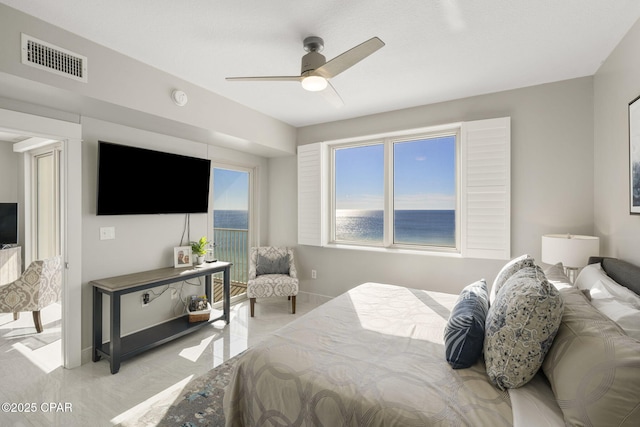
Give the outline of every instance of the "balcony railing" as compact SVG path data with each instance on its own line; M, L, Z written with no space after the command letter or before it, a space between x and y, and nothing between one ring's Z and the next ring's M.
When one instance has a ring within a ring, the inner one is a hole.
M215 246L214 253L216 258L220 260L230 262L233 264L230 277L232 285L237 284L243 285L246 287L248 271L248 231L246 230L223 228L214 228L214 240Z

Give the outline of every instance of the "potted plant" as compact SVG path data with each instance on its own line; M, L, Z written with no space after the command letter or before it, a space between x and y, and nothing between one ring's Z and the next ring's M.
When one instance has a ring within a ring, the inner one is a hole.
M204 263L205 256L207 249L207 245L208 241L206 236L202 236L198 241L192 241L191 244L192 252L197 258L197 264L201 264Z

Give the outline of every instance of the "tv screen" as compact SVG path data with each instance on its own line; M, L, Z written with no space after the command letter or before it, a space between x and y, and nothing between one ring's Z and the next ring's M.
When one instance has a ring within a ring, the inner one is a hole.
M0 249L5 245L13 245L18 243L18 203L0 203Z
M97 215L158 214L185 213L207 213L208 209L211 164L210 160L173 154L107 142L99 141L97 204Z

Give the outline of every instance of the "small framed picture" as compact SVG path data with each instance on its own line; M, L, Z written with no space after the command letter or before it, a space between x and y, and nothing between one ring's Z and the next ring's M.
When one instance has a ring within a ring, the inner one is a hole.
M188 267L192 265L192 255L190 246L183 246L179 247L174 247L174 268L181 268Z

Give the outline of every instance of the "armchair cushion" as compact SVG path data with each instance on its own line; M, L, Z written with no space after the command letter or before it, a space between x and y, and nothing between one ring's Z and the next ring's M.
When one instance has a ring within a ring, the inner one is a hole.
M250 281L247 287L247 298L258 298L280 296L295 296L298 292L298 279L286 275L272 274L267 274L256 277L257 278Z

